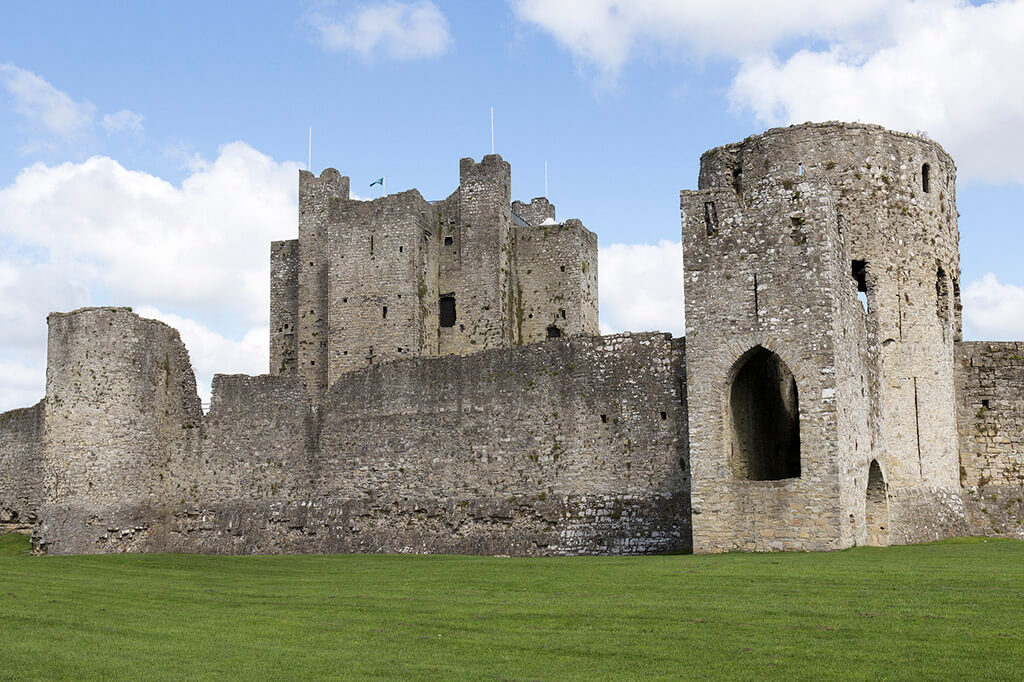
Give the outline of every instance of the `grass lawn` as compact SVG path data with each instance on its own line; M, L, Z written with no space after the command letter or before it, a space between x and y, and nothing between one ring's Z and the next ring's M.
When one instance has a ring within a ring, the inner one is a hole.
M1024 673L1024 542L974 539L882 549L860 548L836 553L519 559L454 556L393 556L371 555L235 557L169 555L27 557L27 541L18 535L0 537L0 679L151 678L422 678L542 679L587 678L1019 679Z

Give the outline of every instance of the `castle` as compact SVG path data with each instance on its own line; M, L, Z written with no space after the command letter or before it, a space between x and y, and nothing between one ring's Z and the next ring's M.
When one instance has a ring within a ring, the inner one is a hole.
M0 524L32 533L39 550L54 553L153 551L228 553L323 552L436 552L536 555L839 549L856 545L918 542L965 534L1024 537L1024 343L962 342L954 163L937 143L870 125L826 123L776 129L703 154L697 190L681 192L686 334L597 334L597 238L575 219L559 223L547 199L511 202L509 165L496 155L460 161L460 185L445 201L427 202L414 190L369 201L350 200L348 179L333 170L299 174L299 239L271 244L270 360L265 376L216 375L209 413L202 412L187 351L173 328L118 307L50 314L46 397L36 406L0 414Z

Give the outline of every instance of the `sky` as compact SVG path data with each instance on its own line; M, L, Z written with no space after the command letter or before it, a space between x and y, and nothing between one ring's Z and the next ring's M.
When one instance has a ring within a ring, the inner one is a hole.
M54 1L5 4L0 32L0 411L33 404L45 394L46 314L85 306L124 305L178 328L190 352L202 398L208 400L212 373L264 373L268 362L269 241L297 237L297 170L333 167L351 177L353 193L363 199L381 195L370 183L385 175L390 193L417 187L427 200L444 198L458 186L458 159L490 154L492 107L495 150L513 165L513 197L525 200L544 194L546 163L549 195L561 219L576 217L598 234L602 331L683 331L679 190L695 188L700 153L782 124L829 120L861 121L928 135L946 147L957 162L965 339L1024 340L1024 236L1021 229L1024 184L1024 0L972 2L953 0L497 0L414 0L91 3Z

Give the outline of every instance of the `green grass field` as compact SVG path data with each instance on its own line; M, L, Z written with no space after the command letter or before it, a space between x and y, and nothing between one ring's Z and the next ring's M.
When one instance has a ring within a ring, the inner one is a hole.
M522 559L451 556L375 556L369 555L234 557L167 555L27 557L27 541L19 536L0 536L0 679L115 678L152 679L288 678L539 679L587 678L1018 679L1024 674L1024 542L978 539L882 549L862 548L837 553Z

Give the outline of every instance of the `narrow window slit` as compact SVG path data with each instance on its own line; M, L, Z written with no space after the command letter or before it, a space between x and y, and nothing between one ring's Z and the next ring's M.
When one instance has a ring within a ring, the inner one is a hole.
M718 232L718 219L716 207L714 202L704 202L704 217L706 228L706 234L710 237L715 236Z
M869 305L867 293L867 280L866 269L867 271L866 260L851 260L851 277L855 280L857 288L857 296L865 312L869 312Z

